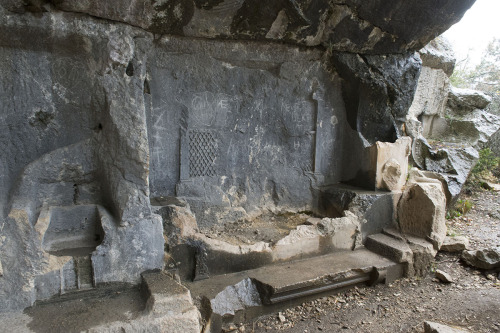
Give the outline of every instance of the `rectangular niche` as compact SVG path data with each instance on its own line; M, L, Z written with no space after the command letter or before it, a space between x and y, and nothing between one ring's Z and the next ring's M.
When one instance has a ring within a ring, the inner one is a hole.
M78 206L56 207L51 207L49 214L49 225L43 237L43 241L42 245L44 250L54 255L75 256L91 254L101 242L103 238L103 232L97 206L93 205L76 205Z

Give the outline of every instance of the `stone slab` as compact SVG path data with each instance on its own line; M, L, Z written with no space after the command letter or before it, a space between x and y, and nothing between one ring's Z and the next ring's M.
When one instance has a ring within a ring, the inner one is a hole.
M186 283L194 298L202 295L210 299L213 298L225 288L247 278L257 281L262 286L267 286L269 301L274 296L300 290L312 289L317 288L319 293L326 286L351 279L361 279L358 283L369 281L374 267L384 270L397 266L394 262L365 249L341 252L298 261L276 264L252 270L222 275L206 280Z
M452 327L434 322L426 321L424 323L424 333L466 333L470 331L460 328Z
M375 234L367 237L365 245L368 249L378 254L391 259L399 263L407 262L411 262L413 254L408 244L403 240L394 238L390 236L383 234Z

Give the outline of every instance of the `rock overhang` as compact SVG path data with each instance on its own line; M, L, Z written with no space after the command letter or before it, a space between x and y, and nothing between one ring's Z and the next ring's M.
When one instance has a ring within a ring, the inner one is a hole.
M472 6L475 0L433 0L413 1L393 0L389 1L381 0L367 2L359 0L276 0L264 2L256 0L203 0L109 1L87 0L20 1L10 0L2 6L9 11L19 13L29 11L37 13L56 10L88 14L92 16L129 24L159 35L178 35L199 38L272 41L282 42L307 46L322 46L332 50L355 53L372 54L404 53L418 50L461 19L466 10Z

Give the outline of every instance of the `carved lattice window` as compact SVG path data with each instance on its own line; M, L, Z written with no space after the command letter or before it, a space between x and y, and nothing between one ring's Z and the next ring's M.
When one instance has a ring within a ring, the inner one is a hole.
M218 156L216 137L212 131L191 130L189 133L189 177L214 176L216 175L215 168L215 163Z

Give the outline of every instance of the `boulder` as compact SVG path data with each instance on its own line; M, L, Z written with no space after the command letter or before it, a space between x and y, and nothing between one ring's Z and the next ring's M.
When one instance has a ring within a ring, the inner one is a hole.
M445 212L446 214L446 198L441 183L420 181L415 183L409 183L405 189L398 205L398 212L399 226L402 233L428 239L433 243L435 250L440 247L446 235Z
M492 98L480 91L469 89L460 88L452 87L449 93L447 105L456 113L460 115L464 115L470 112L475 109L484 109L491 103L491 99Z
M487 270L491 269L500 268L500 247L495 247L497 248L492 248L480 250L474 250L470 251L464 250L462 253L462 259L469 265L478 268Z
M495 155L500 157L500 130L498 130L491 136L489 142L488 141L488 146Z
M422 60L422 66L442 70L449 78L452 75L455 65L456 60L454 52L451 45L447 39L442 36L439 36L431 41L423 48L418 51Z
M461 191L463 185L467 179L470 172L479 157L479 153L475 148L465 145L449 143L437 143L433 147L424 137L418 137L415 141L412 148L412 155L413 159L419 168L425 170L430 171L440 175L434 177L446 183L445 192L449 193L449 197L447 203L448 207L456 201Z

